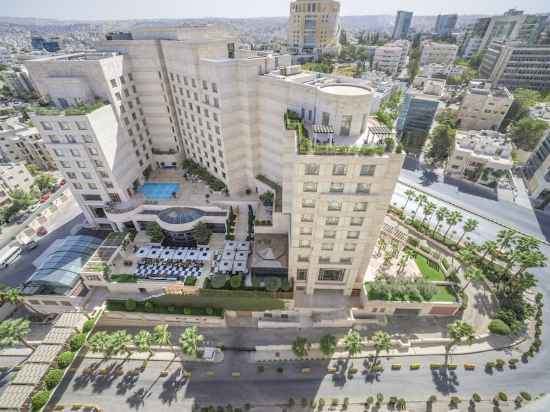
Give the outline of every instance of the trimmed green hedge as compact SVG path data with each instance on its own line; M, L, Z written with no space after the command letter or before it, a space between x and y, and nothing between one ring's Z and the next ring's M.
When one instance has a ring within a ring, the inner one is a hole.
M31 399L32 411L38 411L45 406L49 399L50 395L50 391L48 390L41 390L36 393Z
M163 314L181 314L189 316L214 316L223 317L223 309L218 309L206 307L198 308L200 307L189 307L179 306L176 304L163 304L150 301L145 302L140 302L136 303L136 308L131 312L143 312ZM107 302L107 309L111 311L127 311L126 301L111 300Z
M511 334L512 332L510 328L506 323L499 319L493 319L490 323L488 327L489 331L494 334L507 336Z
M51 390L57 386L60 382L63 376L63 370L59 369L50 369L46 375L44 379L44 382L48 390Z
M70 365L74 359L75 355L75 353L73 352L67 351L60 354L57 359L58 367L62 369L64 369Z
M72 352L75 352L79 350L84 344L86 340L86 336L84 333L80 333L73 336L70 341L70 347Z
M93 328L95 324L95 320L93 319L89 319L84 323L82 332L85 333L86 333L90 332Z

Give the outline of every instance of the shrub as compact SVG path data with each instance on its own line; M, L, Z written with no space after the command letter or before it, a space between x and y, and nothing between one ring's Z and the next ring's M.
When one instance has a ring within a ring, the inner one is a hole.
M527 392L522 391L521 393L520 391L520 395L524 400L529 401L532 399L531 395Z
M488 361L485 366L486 369L491 369L495 368L496 365L495 362L491 361Z
M382 403L384 399L384 397L382 393L377 393L376 398L377 402L378 402Z
M235 275L230 278L230 284L231 288L236 289L240 288L242 284L242 277L239 275Z
M512 332L510 327L503 321L499 319L493 319L490 323L488 327L490 332L494 334L507 336L511 334Z
M192 276L189 276L185 278L184 283L185 286L195 286L196 282L196 278Z
M48 390L42 390L38 392L31 398L32 410L35 411L40 410L41 408L45 406L49 399L50 395L50 391Z
M132 312L136 310L137 305L135 301L131 299L127 299L125 303L125 307L127 311Z
M431 363L430 366L431 369L439 369L441 368L441 364L437 363Z
M476 366L475 364L471 364L467 363L468 364L464 364L464 368L465 370L469 370L470 371L475 370Z
M152 302L148 301L144 303L144 308L146 312L153 312L154 310L154 304Z
M410 365L410 369L412 370L416 370L420 369L421 365L418 363L414 363Z
M86 320L83 326L82 332L85 333L86 333L90 332L93 328L95 324L95 320L93 319L88 319L90 320Z
M461 403L461 399L456 396L452 396L450 399L450 404L452 407L456 407Z
M57 359L57 363L59 368L64 369L70 365L74 359L75 355L73 352L67 351L60 354Z
M44 382L48 390L49 389L50 390L56 387L60 382L63 376L63 371L60 369L50 369L46 375L44 379Z
M428 402L430 403L434 403L438 400L437 399L436 395L432 395L428 398Z
M499 400L504 401L502 402L506 402L508 399L508 398L507 394L503 392L499 392L498 395Z
M184 308L183 311L184 315L189 316L193 315L192 314L192 309L190 308Z
M475 402L479 402L481 401L481 397L478 393L474 393L472 396L473 401Z
M504 367L505 363L505 361L501 359L497 359L495 363L496 363L496 367L499 369L502 369Z
M284 278L281 283L281 290L285 292L292 290L293 286L291 282L288 279Z
M86 335L82 333L81 334L77 334L72 337L70 341L70 348L72 352L76 352L77 351L85 344Z
M369 396L366 400L366 404L370 405L374 403L374 398L373 396Z
M172 305L171 305L167 307L167 311L170 313L175 313L176 311L176 307Z
M206 315L211 316L214 314L214 310L212 308L208 307L205 310Z
M211 276L211 281L210 283L212 287L212 288L219 289L223 288L225 286L227 279L225 275L216 275L212 277Z
M268 277L266 280L266 289L269 291L274 292L278 291L281 287L282 283L280 278L276 277Z

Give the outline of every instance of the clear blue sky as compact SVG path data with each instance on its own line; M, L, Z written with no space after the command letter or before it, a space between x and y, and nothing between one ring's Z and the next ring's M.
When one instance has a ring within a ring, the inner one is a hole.
M151 18L235 17L287 16L289 0L0 0L0 16L69 19L128 19ZM479 14L500 14L509 8L519 8L529 12L550 12L550 0L408 0L387 0L383 1L365 0L342 0L342 15L394 14L397 9L411 10L420 15L434 15L440 13Z

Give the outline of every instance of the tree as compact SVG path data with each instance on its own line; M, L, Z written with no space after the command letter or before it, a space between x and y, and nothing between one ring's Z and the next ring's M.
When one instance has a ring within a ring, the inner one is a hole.
M171 342L171 333L167 324L161 324L155 326L153 332L153 340L155 344L162 347L169 346L173 350Z
M147 353L149 354L149 359L153 354L151 347L153 340L153 336L149 331L145 330L140 330L134 337L134 343L136 347L138 352Z
M514 101L510 110L507 116L506 115L509 124L509 120L519 120L527 116L530 108L543 99L539 91L528 89L518 88L513 91Z
M155 243L159 243L163 241L164 237L164 234L161 227L155 222L150 222L146 224L146 234L150 237L151 241Z
M467 281L462 289L462 293L471 283L472 282L477 282L483 280L485 276L482 270L476 267L472 266L467 268L464 274L464 276L466 280Z
M31 306L32 305L27 305L21 294L21 290L18 288L10 288L8 289L0 290L0 305L7 302L14 305L19 305L23 306L31 311L35 313L40 313Z
M493 257L496 253L498 250L498 245L496 241L488 240L490 241L486 241L481 245L480 249L484 252L482 256L482 260L484 260L488 254L489 256L490 254L490 259L492 262Z
M454 146L455 142L456 130L447 124L441 124L436 126L431 135L431 144L429 149L426 154L426 158L434 165L438 165L444 162L448 159L451 150Z
M496 240L498 249L501 254L505 254L506 252L510 251L512 247L515 243L517 241L518 235L516 231L512 229L501 229L497 234L497 238Z
M323 336L322 336L320 340L320 349L322 353L326 356L330 356L336 351L337 341L335 336L328 334Z
M448 225L448 227L444 235L444 240L446 240L448 234L451 228L455 226L462 221L463 217L461 213L457 211L452 211L446 218L446 222Z
M458 247L466 234L472 232L478 227L479 223L477 220L470 218L469 219L468 218L463 226L463 232L456 244Z
M408 248L406 248L403 252L402 256L399 262L399 264L398 273L402 273L409 259L414 259L415 255L415 253L412 249Z
M541 119L536 119L529 117L524 117L513 125L510 133L510 137L513 143L519 148L526 151L531 151L535 149L538 143L543 136L548 126L547 122Z
M417 194L415 193L417 192L411 189L408 189L405 193L406 197L406 201L403 207L403 210L405 210L407 205L410 200L415 199L416 199Z
M381 236L378 240L378 249L377 256L380 256L381 252L386 250L386 240L382 237Z
M417 207L414 212L413 217L414 220L419 210L428 200L428 199L426 195L421 193L416 197Z
M131 346L133 343L133 337L125 330L118 330L109 335L107 351L109 355L117 355L125 352L128 358L131 354Z
M438 230L440 226L442 221L444 221L449 213L449 211L446 207L442 206L440 207L439 207L435 213L437 222L433 229L432 236L435 236L435 234Z
M43 192L52 188L55 184L56 180L52 175L45 173L39 173L34 179L34 183L38 188L41 192Z
M443 124L447 125L452 128L455 129L457 128L458 116L458 111L459 110L455 109L446 108L446 109L441 110L436 117L436 119L439 124Z
M204 245L208 244L210 237L212 233L211 229L205 223L201 222L200 222L193 228L191 233L196 242L200 245Z
M295 355L300 358L307 356L311 347L311 343L306 338L298 336L294 341L292 344L292 350Z
M377 331L371 339L373 343L375 350L375 360L374 364L376 364L376 360L381 352L386 350L387 354L392 349L393 345L391 338L389 334L383 331Z
M340 33L339 43L344 46L348 44L347 34L345 30L343 28Z
M458 345L465 344L470 345L474 342L475 338L475 333L474 329L470 324L466 322L461 320L457 320L448 326L448 336L450 340L448 344L445 347L445 365L449 364L448 363L448 357L453 347Z
M32 350L36 348L26 340L26 338L30 331L30 321L21 318L17 318L0 322L0 349L9 348L14 346L18 343L21 343Z
M432 216L436 210L437 205L435 203L431 202L428 201L428 202L424 204L423 213L423 218L422 223L424 224L426 223L426 219ZM428 225L429 227L429 222Z
M196 357L198 356L200 346L204 340L203 335L199 334L196 326L192 326L185 329L183 333L180 336L179 343L181 349L184 354Z
M107 355L108 351L107 349L109 345L109 335L104 331L99 331L90 337L87 344L89 348L92 352L102 353Z
M350 356L351 357L361 352L363 348L362 338L358 331L350 329L343 339L344 345Z

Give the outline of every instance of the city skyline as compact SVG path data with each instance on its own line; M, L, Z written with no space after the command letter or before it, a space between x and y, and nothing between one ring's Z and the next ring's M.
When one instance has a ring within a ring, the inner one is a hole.
M52 0L46 3L38 0L7 0L2 12L2 17L28 17L67 20L104 20L135 19L192 18L223 17L230 18L281 17L288 15L289 0L281 0L262 4L249 0L235 0L231 3L218 0L191 1L184 4L169 0L160 0L154 3L142 1L121 0L115 3L104 0L97 0L83 4L67 2L63 0ZM500 14L510 8L518 8L530 13L544 13L544 2L540 0L525 1L520 5L510 0L502 2L491 0L482 4L469 0L460 3L438 2L434 0L422 1L418 0L403 2L392 0L373 8L365 7L364 2L357 0L347 0L342 3L342 16L365 15L393 15L399 10L411 10L416 15L436 15L442 13L475 14Z

